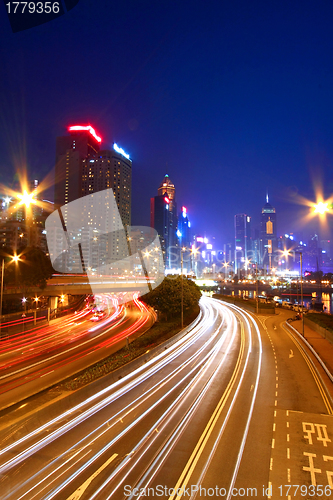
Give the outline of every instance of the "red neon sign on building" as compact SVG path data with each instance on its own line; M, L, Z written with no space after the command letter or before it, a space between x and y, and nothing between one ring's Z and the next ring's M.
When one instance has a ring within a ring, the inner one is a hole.
M75 125L77 126L70 126L68 129L68 131L89 131L92 136L97 140L97 142L101 143L102 141L101 137L99 137L96 133L95 129L89 125L87 126Z

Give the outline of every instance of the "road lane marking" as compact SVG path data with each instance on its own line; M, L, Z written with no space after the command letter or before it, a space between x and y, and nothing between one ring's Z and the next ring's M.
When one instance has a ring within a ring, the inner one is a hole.
M178 500L183 495L176 492L184 491L189 480L198 461L217 422L230 394L240 370L241 360L243 356L245 347L244 330L243 323L241 323L241 344L239 353L235 368L226 389L209 420L196 445L179 478L176 485L173 489L174 493L169 498L169 500L173 500L177 494L176 500Z
M333 415L333 410L328 397L323 386L311 361L305 350L303 350L302 346L298 344L298 343L292 334L284 327L283 327L286 332L290 338L296 346L306 363L313 377L321 395L329 415Z
M275 440L273 437L271 446L274 450L275 444Z
M119 454L115 453L96 471L74 492L66 499L69 500L79 500L82 496L93 480L111 463L118 455Z

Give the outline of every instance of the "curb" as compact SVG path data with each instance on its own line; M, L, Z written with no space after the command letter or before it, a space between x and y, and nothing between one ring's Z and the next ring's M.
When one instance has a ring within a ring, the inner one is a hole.
M326 365L308 341L291 325L290 325L287 320L285 323L292 331L298 335L298 336L306 345L311 351L324 370L326 374L329 378L332 383L333 381L333 376L332 374L328 369Z

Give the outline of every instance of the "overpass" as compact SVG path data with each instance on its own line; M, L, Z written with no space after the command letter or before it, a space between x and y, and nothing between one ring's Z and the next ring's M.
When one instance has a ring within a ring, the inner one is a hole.
M106 293L133 292L138 291L142 295L149 292L150 286L154 286L155 280L148 280L141 277L134 277L130 276L126 277L111 277L102 276L90 277L90 279L85 275L54 275L47 282L46 288L42 289L35 287L24 288L20 286L8 285L4 287L4 296L9 298L24 294L32 296L37 295L41 295L51 297L55 297L63 295L86 295L98 293Z

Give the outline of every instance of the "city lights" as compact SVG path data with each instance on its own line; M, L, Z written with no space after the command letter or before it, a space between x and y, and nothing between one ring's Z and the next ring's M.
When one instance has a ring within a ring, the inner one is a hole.
M128 159L130 159L130 155L128 154L121 148L115 143L113 145L114 150L123 156Z
M314 213L317 213L322 215L329 211L330 210L328 206L328 202L320 202L315 205L314 206Z
M30 204L31 204L35 201L33 199L34 193L28 193L25 189L23 193L24 194L18 194L17 197L21 200L19 203L19 205L25 204L26 208L29 208Z
M102 141L101 137L98 136L94 128L89 125L87 126L75 125L77 126L72 126L68 127L68 131L89 131L90 134L95 138L97 142L101 143Z

